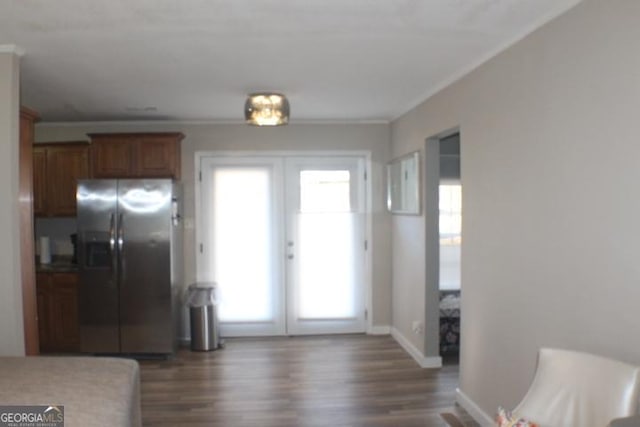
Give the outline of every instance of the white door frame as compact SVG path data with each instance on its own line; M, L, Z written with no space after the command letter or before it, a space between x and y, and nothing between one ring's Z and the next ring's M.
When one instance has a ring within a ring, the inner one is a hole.
M194 172L195 222L194 239L196 259L196 281L206 281L211 279L206 276L203 254L201 248L203 244L199 231L204 229L203 220L201 194L202 190L201 179L201 162L204 157L234 158L251 157L344 157L352 156L364 158L365 168L364 188L365 192L365 211L364 215L365 227L365 234L364 238L367 243L367 249L365 253L364 282L366 321L366 328L368 334L373 332L372 260L372 184L371 173L372 167L371 152L367 150L334 150L322 151L264 150L260 151L252 150L240 151L218 150L209 150L205 151L196 151L194 155Z

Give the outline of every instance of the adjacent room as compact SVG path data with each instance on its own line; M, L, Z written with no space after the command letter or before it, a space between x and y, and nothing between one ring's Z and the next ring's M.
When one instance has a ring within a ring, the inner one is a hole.
M640 347L634 338L639 329L640 273L635 252L640 204L632 185L640 179L640 54L640 2L631 0L521 0L261 1L255 0L94 2L64 0L7 2L0 5L0 189L0 229L6 239L0 259L0 422L29 414L59 426L507 426L518 420L545 427L640 426Z

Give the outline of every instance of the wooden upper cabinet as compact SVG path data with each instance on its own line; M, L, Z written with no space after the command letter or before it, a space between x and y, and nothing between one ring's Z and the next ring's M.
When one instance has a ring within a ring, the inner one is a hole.
M33 213L37 216L44 216L46 213L46 185L47 179L46 156L46 148L42 147L34 147L32 159L33 163Z
M116 135L97 135L91 134L91 154L92 172L94 178L116 178L132 177L132 147L130 141Z
M85 142L69 142L67 143L51 143L37 144L34 148L33 164L34 168L34 215L39 216L76 216L76 198L77 180L89 178L89 145Z
M184 136L180 133L120 133L118 134L90 134L91 140L91 153L93 176L97 178L169 178L180 179L180 143Z
M175 135L159 135L151 138L142 137L135 146L135 152L133 157L134 163L134 168L138 176L151 177L172 177L178 179L180 176L180 141L182 138Z
M75 216L77 212L76 203L76 197L77 183L79 179L84 179L89 177L89 157L88 146L85 145L81 146L56 146L47 149L48 203L49 216Z

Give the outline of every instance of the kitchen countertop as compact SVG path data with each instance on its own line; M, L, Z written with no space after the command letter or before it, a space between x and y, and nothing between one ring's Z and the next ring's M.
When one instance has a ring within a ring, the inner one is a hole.
M41 264L38 259L35 264L37 273L45 273L68 272L78 272L79 269L77 264L71 262L71 257L61 257L57 260L55 256L50 264Z

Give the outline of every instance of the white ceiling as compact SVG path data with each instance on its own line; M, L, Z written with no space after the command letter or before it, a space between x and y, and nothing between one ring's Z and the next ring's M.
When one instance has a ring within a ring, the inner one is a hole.
M22 103L40 112L44 121L148 120L219 121L240 121L246 93L273 89L285 93L291 101L291 121L387 121L401 115L443 87L526 34L576 4L580 0L108 0L4 0L0 2L0 44L15 44L26 52L22 60Z

